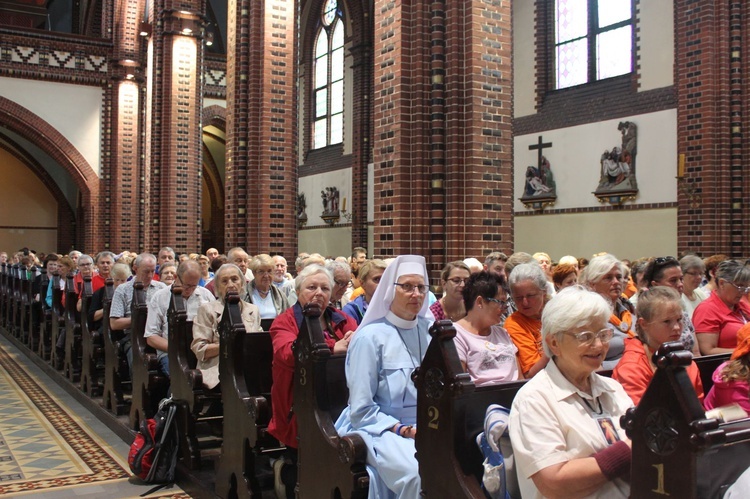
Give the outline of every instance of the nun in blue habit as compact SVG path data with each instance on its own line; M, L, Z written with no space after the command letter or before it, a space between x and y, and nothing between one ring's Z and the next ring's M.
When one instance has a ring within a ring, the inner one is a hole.
M367 467L370 478L369 499L394 498L418 499L421 486L415 451L417 391L411 379L412 372L419 366L430 342L429 328L433 320L427 297L429 281L424 256L404 255L396 258L386 269L363 319L351 342L347 353L346 374L349 391L349 403L335 424L340 435L353 432L362 436L368 447Z

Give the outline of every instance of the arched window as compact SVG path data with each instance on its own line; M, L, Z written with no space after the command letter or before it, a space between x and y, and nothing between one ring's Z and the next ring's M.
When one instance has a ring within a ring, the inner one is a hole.
M555 35L556 89L588 83L632 72L632 0L555 0L555 16L556 24Z
M317 149L333 144L341 143L343 139L344 81L344 26L337 0L326 0L322 10L322 25L315 40L314 57L314 109L313 148Z

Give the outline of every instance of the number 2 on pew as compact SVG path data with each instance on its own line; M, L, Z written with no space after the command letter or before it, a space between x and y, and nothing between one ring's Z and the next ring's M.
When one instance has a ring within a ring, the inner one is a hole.
M670 494L664 490L664 463L661 464L653 464L652 466L657 469L657 488L652 490L654 492L662 495L669 496Z
M428 423L428 428L437 430L439 425L439 410L434 406L430 406L428 409L428 416L431 418Z

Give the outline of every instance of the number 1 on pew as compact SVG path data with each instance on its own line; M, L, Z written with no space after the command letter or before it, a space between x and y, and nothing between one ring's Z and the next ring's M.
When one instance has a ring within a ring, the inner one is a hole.
M439 410L434 406L430 406L428 409L428 416L431 418L428 423L428 428L437 430L439 425Z
M651 490L654 492L661 495L669 496L670 494L664 490L664 464L662 463L651 465L657 469L657 488Z

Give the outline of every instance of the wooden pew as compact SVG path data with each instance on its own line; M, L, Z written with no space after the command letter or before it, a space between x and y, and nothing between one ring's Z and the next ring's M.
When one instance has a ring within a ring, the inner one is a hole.
M43 319L40 325L40 337L37 351L39 356L46 361L51 361L51 352L54 347L52 342L53 332L53 324L54 302L52 308L48 307L46 303L46 298L49 281L54 279L54 272L51 276L46 273L42 275L47 279L41 291L41 303L43 315Z
M109 314L114 293L114 284L112 279L108 278L105 285L105 294L103 302L103 315L101 335L104 342L104 352L105 360L103 394L102 404L104 408L117 415L123 415L128 409L128 404L124 397L124 382L129 379L129 368L127 360L120 346L120 342L123 338L123 331L110 329Z
M147 301L147 295L142 282L136 282L134 286L131 317L132 367L132 397L130 411L130 425L132 429L137 430L141 421L152 417L158 409L158 405L161 399L166 396L169 386L169 379L161 372L155 351L152 347L148 346L144 337L146 321L148 312Z
M69 274L66 280L64 314L65 312L65 335L64 352L63 373L71 382L78 382L80 378L81 366L81 315L77 309L78 294L75 288L73 274Z
M486 409L491 404L499 404L510 409L514 397L525 381L514 381L490 386L476 387L462 367L453 340L457 332L450 321L436 321L430 329L432 338L422 363L414 375L414 381L418 389L417 408L417 428L416 447L421 479L422 493L428 497L462 497L485 498L481 484L483 456L476 443L476 436L483 431ZM515 477L507 477L511 482L515 484Z
M60 288L60 280L66 278L65 276L60 276L56 271L53 275L52 313L52 334L50 338L51 343L50 354L50 362L55 369L62 370L63 364L64 351L61 352L57 347L58 338L61 330L65 328L65 317L64 308L62 304L62 300L63 292Z
M9 312L10 322L8 329L12 335L18 338L20 336L21 322L21 308L20 304L21 300L21 264L14 264L11 268L11 283L10 308Z
M104 350L101 336L98 331L91 331L89 325L88 317L93 295L93 289L90 277L84 277L84 284L80 317L81 337L80 341L81 351L81 367L80 382L81 390L88 394L91 398L99 396L102 392L101 373L102 369L96 366L102 366L104 359Z
M18 302L20 316L18 334L18 338L24 343L29 344L31 335L30 336L32 314L31 313L33 301L32 288L32 281L29 277L29 272L24 266L19 267L20 289L19 304ZM31 268L35 271L36 267Z
M224 418L224 435L221 454L216 475L216 494L223 498L240 498L261 497L261 487L255 472L258 454L277 451L282 448L278 441L267 433L266 429L271 417L271 405L270 392L272 381L272 345L269 333L264 331L250 332L245 330L239 306L239 295L231 292L226 298L225 307L219 327L220 339L220 361L219 365Z
M197 359L190 347L193 338L192 321L188 321L185 301L182 297L182 288L174 285L168 311L168 351L171 389L173 399L177 406L176 420L180 436L180 450L183 461L189 469L195 470L201 468L201 448L217 447L221 446L221 439L215 437L205 423L210 421L214 424L221 421L221 392L204 390L201 370L196 369Z
M46 316L44 302L48 283L47 270L42 267L38 268L39 275L35 277L32 283L32 298L30 327L28 332L29 340L28 344L31 351L35 352L39 352L39 342L44 321Z
M7 307L9 294L8 287L8 279L9 265L7 262L0 264L0 327L6 328L7 324Z
M727 353L723 354L718 354L702 356L693 359L699 369L705 395L707 395L713 384L712 375L718 366L729 360L731 354Z
M366 444L359 435L353 434L340 437L334 427L334 423L348 403L348 390L345 373L345 355L333 355L327 345L318 319L321 312L318 307L305 307L305 315L294 350L296 359L294 393L294 410L297 417L298 431L298 497L302 499L329 497L352 498L366 498L368 493L369 477L365 467L367 452Z
M669 497L690 498L721 498L726 490L750 464L750 418L726 424L713 419L707 419L685 369L692 357L679 342L665 343L653 357L658 368L638 407L630 409L620 420L632 440L633 456L631 472L631 497L644 498Z

